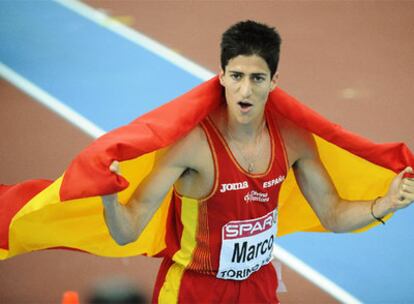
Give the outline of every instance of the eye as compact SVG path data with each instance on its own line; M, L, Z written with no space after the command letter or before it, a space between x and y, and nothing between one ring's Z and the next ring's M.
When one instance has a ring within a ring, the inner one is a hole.
M265 82L265 77L258 75L254 75L253 78L254 82L259 83L263 82L264 80Z
M234 73L229 76L234 80L236 80L236 81L241 79L242 77L242 75L237 73Z

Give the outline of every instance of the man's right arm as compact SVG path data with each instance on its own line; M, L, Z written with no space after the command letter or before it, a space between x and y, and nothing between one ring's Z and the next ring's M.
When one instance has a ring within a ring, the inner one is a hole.
M190 147L194 148L194 135L190 135L164 151L156 161L152 171L141 183L127 204L123 205L118 202L117 194L108 195L102 197L104 208L104 215L105 221L114 240L120 245L125 245L135 241L140 235L161 204L170 189L173 185L180 177L186 169L191 168L191 153L188 153ZM116 171L116 168L111 168L112 171Z

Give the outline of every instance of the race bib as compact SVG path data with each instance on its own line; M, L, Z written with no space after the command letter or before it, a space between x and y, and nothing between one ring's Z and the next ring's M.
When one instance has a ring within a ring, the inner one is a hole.
M272 257L273 244L277 229L277 209L259 218L247 220L235 221L230 221L222 227L222 243L220 255L219 267L217 278L223 279L240 280L244 280L254 272L260 269L260 267L269 263Z

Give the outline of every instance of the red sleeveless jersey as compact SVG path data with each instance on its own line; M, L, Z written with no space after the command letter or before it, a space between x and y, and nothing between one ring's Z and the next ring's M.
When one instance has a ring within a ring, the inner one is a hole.
M275 119L267 114L266 121L271 141L271 160L265 173L259 174L251 174L243 169L238 163L221 133L209 118L203 121L201 125L207 137L213 157L215 169L214 185L210 194L206 198L196 199L182 196L174 192L169 211L167 222L166 255L185 269L191 270L204 274L214 275L222 279L243 280L259 269L270 262L272 249L277 227L277 212L279 192L287 173L287 161L286 152Z

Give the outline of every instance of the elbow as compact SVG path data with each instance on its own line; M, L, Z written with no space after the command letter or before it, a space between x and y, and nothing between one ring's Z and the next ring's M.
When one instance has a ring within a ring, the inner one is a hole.
M118 245L123 246L127 245L136 241L138 237L138 236L130 234L120 235L113 235L111 232L111 235L113 239Z
M128 239L124 239L116 238L118 239L114 239L117 244L121 246L124 246L129 244L135 241L133 240Z
M341 230L341 225L339 224L337 219L335 215L334 214L330 214L330 215L320 220L322 225L327 231L335 233L341 233L345 232L342 228Z
M326 210L326 211L321 218L321 222L324 228L328 231L335 233L343 233L347 232L343 223L342 204L341 200L337 197L334 204L331 204L331 207Z
M325 227L325 230L326 228L329 232L338 233L342 233L347 232L335 226L328 226L330 227Z
M117 245L124 246L134 242L138 239L140 233L136 232L135 232L133 228L126 225L120 225L115 222L114 224L110 225L111 223L106 222L109 234L113 240L114 240Z
M321 225L322 223L323 228L329 232L331 232L338 233L336 228L334 224L332 224L332 221L328 220L321 220Z
M327 231L335 233L344 233L349 231L345 229L344 228L338 221L335 217L336 216L331 216L331 217L321 222L323 226Z

